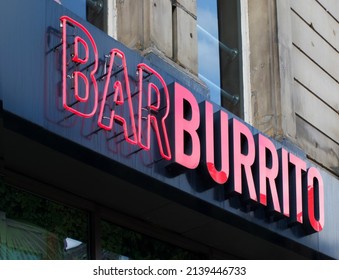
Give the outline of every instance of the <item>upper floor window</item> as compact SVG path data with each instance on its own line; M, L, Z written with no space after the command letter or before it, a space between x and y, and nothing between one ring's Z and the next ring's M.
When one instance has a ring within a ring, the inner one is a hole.
M79 16L87 20L100 29L105 30L106 30L104 14L105 12L105 8L107 1L108 0L54 0L57 2L72 11Z
M244 118L243 84L242 71L242 65L241 18L240 7L242 0L196 0L197 14L198 54L198 72L200 79L204 81L209 88L211 100L216 103L224 107L239 117ZM114 0L55 0L107 33L111 36L120 40L128 45L123 39L116 35L117 29L124 28L114 21L118 16L113 14L117 11L117 6L119 3ZM131 5L134 10L129 12L134 15L144 12ZM136 27L131 25L129 31ZM138 41L138 38L134 38L133 41Z
M211 100L227 109L238 116L243 117L242 71L241 46L240 6L240 0L230 0L226 1L220 0L197 0L198 55L198 67L199 77L206 83L210 90Z

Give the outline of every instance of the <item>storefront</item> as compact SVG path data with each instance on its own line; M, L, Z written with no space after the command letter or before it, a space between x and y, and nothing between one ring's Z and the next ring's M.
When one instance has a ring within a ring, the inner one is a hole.
M320 167L309 161L301 150L290 144L277 142L206 98L206 86L152 53L142 56L107 35L54 1L12 1L0 4L0 21L2 28L0 79L1 120L0 259L127 259L335 259L339 258L338 222L335 217L339 206L338 180Z

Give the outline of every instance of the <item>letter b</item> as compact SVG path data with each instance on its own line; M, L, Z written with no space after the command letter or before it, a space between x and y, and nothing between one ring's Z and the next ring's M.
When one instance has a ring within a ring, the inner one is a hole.
M96 112L98 104L98 89L95 76L98 66L98 51L94 39L86 28L76 21L67 16L63 16L60 18L62 29L62 100L64 108L74 114L87 118L92 117ZM90 56L90 49L92 54L94 62L92 64L89 60ZM69 36L71 33L72 35L76 32L77 36ZM85 40L82 36L86 37L87 40Z
M197 131L200 124L200 116L199 107L195 98L189 90L175 82L174 87L174 116L175 120L174 131L174 161L179 164L190 169L195 169L199 165L200 159L200 140Z

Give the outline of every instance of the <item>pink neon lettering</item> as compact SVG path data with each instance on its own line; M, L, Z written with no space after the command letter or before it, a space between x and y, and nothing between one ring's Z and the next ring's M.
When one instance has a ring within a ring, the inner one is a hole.
M99 115L98 120L98 126L104 129L109 131L113 129L114 120L115 121L121 124L123 128L126 141L133 145L137 145L137 136L134 113L130 89L126 59L124 53L117 49L112 49L110 53L110 60L106 75L106 81L103 94L103 98L101 103ZM111 101L109 100L108 95L110 92L109 86L111 82L111 76L113 68L113 65L118 65L117 67L120 71L122 68L124 79L124 84L120 81L114 81L112 88L113 93L112 94L113 96ZM117 113L119 107L123 106L125 102L125 98L127 100L129 111L129 119L131 123L129 126L125 118ZM109 112L105 114L106 110Z
M260 203L266 206L267 204L267 189L270 188L271 199L273 206L274 211L281 213L279 200L276 183L276 179L278 175L279 168L278 164L279 164L277 152L272 142L266 137L261 134L258 134L258 139L259 161L259 183ZM269 152L269 155L266 153Z
M160 75L153 69L145 64L138 64L139 86L139 104L138 125L139 129L138 134L138 139L140 147L146 150L150 150L151 130L151 124L155 133L161 157L167 160L171 160L171 153L167 130L166 120L168 116L170 108L169 94L166 83ZM144 86L145 82L144 75L155 77L162 87L164 99L160 98L160 91L157 85L152 82L148 82L147 91L145 94ZM160 120L156 117L162 110L162 116ZM146 125L145 133L144 134L143 124L144 122Z
M289 153L283 148L279 150L280 160L281 180L280 179L281 189L280 193L281 197L281 202L283 214L284 215L288 217L290 216L290 199L289 194L290 196L289 187L290 189L289 180Z
M62 27L62 45L63 49L62 56L62 84L63 106L64 108L72 113L85 118L91 117L95 114L98 104L98 90L95 76L98 66L98 54L96 45L94 39L85 27L68 16L62 16L60 19ZM68 38L73 38L68 36L68 28L75 28L75 27L83 33L89 40L93 51L94 61L90 72L89 77L80 71L76 70L68 74L68 64L69 60L76 64L80 64L84 67L88 64L89 54L89 48L84 39L79 36L74 37L74 51L73 55L69 50L68 52L69 46ZM79 45L82 45L85 51L85 58L80 58L79 53ZM68 81L74 78L74 88L73 93ZM80 83L80 79L85 89L85 93L80 94ZM92 108L88 110L89 103L92 102ZM85 106L81 107L79 106L83 103Z
M316 168L312 167L308 169L307 178L307 185L308 207L307 215L308 217L309 223L312 229L317 232L321 231L323 229L325 221L324 210L324 189L323 180L319 172Z
M221 110L218 112L219 116L219 125L214 132L214 116L213 107L212 103L205 101L205 125L206 129L205 134L206 161L207 169L209 173L213 180L219 184L223 184L227 182L229 175L229 148L228 125L228 117L227 113ZM216 149L220 156L220 166L219 171L216 167L215 160L215 156ZM220 139L218 139L218 150L215 146L215 135L220 132Z
M243 194L243 187L247 185L249 198L254 201L258 201L254 181L253 176L252 169L255 159L255 145L253 136L249 128L244 124L237 120L238 119L232 118L233 128L233 141L234 145L233 149L234 157L234 191L240 194ZM246 178L246 182L242 182L242 170L244 170Z
M289 156L290 163L294 164L295 176L295 193L296 201L294 206L293 204L293 208L295 208L295 213L292 214L296 216L296 221L300 223L303 223L303 216L302 189L302 173L307 171L306 170L306 162L305 162L296 156L290 153L290 158Z
M175 120L174 135L175 150L174 155L174 161L181 165L190 169L195 169L199 165L200 159L200 142L197 130L199 126L200 122L200 114L198 105L196 100L192 93L189 90L177 83L174 83L174 92L175 96L174 107ZM185 112L184 107L185 109L184 102L189 106L189 112L187 112ZM189 116L185 115L188 113Z
M74 40L74 55L72 59L75 62L79 63L84 64L88 62L89 55L89 51L88 46L85 40L78 36L76 36ZM84 58L80 58L79 55L79 45L80 43L83 47L85 51L85 56Z
M166 83L160 74L143 62L137 66L138 88L135 93L131 93L129 76L125 54L118 49L111 49L109 63L102 77L106 77L102 97L99 102L96 74L99 62L97 49L94 39L84 26L67 16L62 16L60 20L62 28L62 103L65 110L84 118L91 118L98 110L98 105L100 101L97 124L100 130L113 131L115 123L121 125L125 139L129 144L136 145L147 151L151 149L151 143L157 142L160 156L167 160L171 160L188 169L196 169L201 163L201 153L202 151L205 168L214 182L224 185L231 176L233 191L253 201L257 201L290 218L293 222L304 223L313 231L318 232L323 229L325 220L324 213L324 184L320 172L314 167L307 169L306 162L283 148L277 150L273 142L262 134L257 134L255 140L251 129L247 125L235 118L228 122L228 115L223 109L215 113L213 105L209 100L202 103L203 112L200 112L197 100L190 90L174 82L173 109L174 121L172 129L174 134L172 155L167 128L168 117L171 107L169 94ZM138 108L136 117L132 98L135 94L138 103L134 105ZM155 136L153 141L151 132ZM230 165L230 155L232 160Z

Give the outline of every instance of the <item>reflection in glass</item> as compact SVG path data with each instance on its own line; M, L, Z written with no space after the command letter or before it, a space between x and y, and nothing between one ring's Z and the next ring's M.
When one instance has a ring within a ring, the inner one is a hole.
M134 259L138 260L143 259L174 259L195 259L199 258L198 255L175 246L139 233L131 230L126 229L110 223L106 221L101 222L102 237L101 241L102 247L102 258L107 260L112 259L120 260L125 259Z
M221 104L220 93L220 78L219 55L219 32L218 28L217 5L217 1L215 0L208 1L202 0L197 0L197 17L198 23L197 27L198 35L198 67L199 77L206 83L210 90L211 100L219 105Z
M10 259L14 260L25 259L88 259L87 248L87 215L83 212L30 194L4 184L0 181L0 259ZM69 246L71 239L74 246Z
M101 0L54 0L58 3L64 6L68 9L82 18L88 21L97 27L102 30L105 30L106 28L104 25L104 12L107 1Z
M197 0L197 19L198 41L198 66L199 78L206 84L210 91L211 100L227 109L238 116L243 118L242 97L242 78L241 57L240 53L241 47L240 8L240 0L227 0L229 1L215 0L208 1L202 0Z

